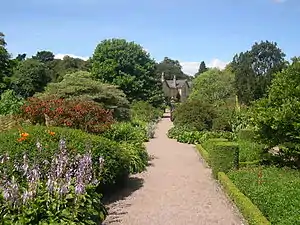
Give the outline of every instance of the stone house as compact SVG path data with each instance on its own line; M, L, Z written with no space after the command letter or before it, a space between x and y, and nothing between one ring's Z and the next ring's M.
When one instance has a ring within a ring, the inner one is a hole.
M191 91L191 82L190 82L186 79L181 79L177 80L175 74L173 80L165 80L164 75L163 73L161 79L163 91L166 98L171 99L176 99L176 98L181 102L185 101L188 97Z

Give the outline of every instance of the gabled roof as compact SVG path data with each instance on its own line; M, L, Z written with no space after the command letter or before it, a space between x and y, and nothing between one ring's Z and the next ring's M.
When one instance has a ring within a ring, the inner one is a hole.
M186 80L176 80L176 87L174 84L174 80L165 80L167 84L169 87L170 88L182 88L185 84L186 82L188 86L191 87L191 83Z

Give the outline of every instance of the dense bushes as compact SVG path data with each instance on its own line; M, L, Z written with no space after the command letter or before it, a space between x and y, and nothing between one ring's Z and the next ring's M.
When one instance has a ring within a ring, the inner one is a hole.
M113 121L112 113L110 110L106 110L96 103L92 101L86 101L66 99L53 99L43 100L36 98L30 98L24 105L22 108L22 116L26 119L30 120L34 124L38 123L41 124L46 124L47 122L54 126L66 126L71 128L80 129L92 133L101 133L109 128Z
M199 131L206 130L211 130L213 122L213 119L215 115L215 112L212 107L208 104L198 100L193 100L182 103L176 109L174 113L174 125L177 126L185 126L187 125Z
M130 111L131 116L132 120L137 120L149 123L155 121L156 121L161 117L162 117L163 112L160 109L153 107L150 103L142 101L136 101L131 104Z
M17 96L14 91L10 90L7 90L1 94L0 107L0 115L13 115L17 114L21 112L21 106L24 104L24 100L20 97Z
M253 203L258 206L258 207L271 223L275 225L292 225L299 224L300 192L300 175L299 171L285 168L267 167L259 167L255 168L244 168L237 171L231 171L228 175L233 182L246 196L250 198Z

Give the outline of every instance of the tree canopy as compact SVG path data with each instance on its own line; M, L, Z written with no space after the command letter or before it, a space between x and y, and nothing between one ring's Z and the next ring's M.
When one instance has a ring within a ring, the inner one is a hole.
M199 66L198 72L195 74L195 78L196 77L201 74L207 71L208 69L206 66L205 62L203 61L202 61Z
M182 70L182 66L181 66L179 61L178 60L174 60L167 57L165 57L161 62L156 65L156 73L160 76L161 76L163 72L164 76L164 78L167 79L173 79L173 78L175 75L177 79L188 79L188 75L184 74Z
M155 62L145 50L139 45L133 42L128 42L123 39L109 39L101 42L95 49L92 60L92 72L93 76L103 82L113 84L119 86L121 90L123 90L127 97L130 101L139 100L148 101L156 105L162 103L163 97L161 88L160 77L155 72Z
M273 78L273 74L277 72L282 70L286 65L285 58L284 60L285 55L282 50L278 48L276 43L267 41L265 42L255 43L249 51L243 52L235 56L231 64L233 70L236 76L235 82L235 86L237 90L237 94L241 103L248 104L252 101L260 98L264 96L270 83Z

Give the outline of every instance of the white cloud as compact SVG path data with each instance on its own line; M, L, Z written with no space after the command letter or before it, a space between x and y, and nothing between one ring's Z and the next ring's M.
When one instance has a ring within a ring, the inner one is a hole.
M199 68L200 62L180 62L180 63L182 67L182 71L187 74L189 75L193 75L197 72ZM212 59L209 63L205 64L208 66L206 67L215 68L224 69L228 63L229 62L220 61L222 60L215 58L217 59Z
M90 58L88 57L79 56L72 54L62 54L60 53L55 55L55 59L62 59L66 56L68 56L74 58L78 58L83 60L87 60Z

